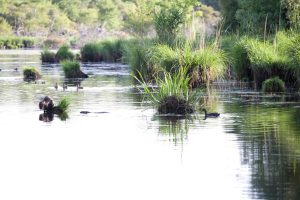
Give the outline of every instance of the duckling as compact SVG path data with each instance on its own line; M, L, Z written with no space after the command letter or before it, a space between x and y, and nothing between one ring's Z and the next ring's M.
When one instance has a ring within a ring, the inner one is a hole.
M57 91L58 87L58 83L56 82L54 86L54 87Z
M41 84L45 84L45 81L41 81Z
M17 67L13 69L15 70L13 71L16 71L17 73L18 69Z
M0 69L1 72L3 70L1 69Z
M220 116L220 113L214 112L216 113L207 113L207 110L204 108L201 110L204 111L205 115L205 119L208 118L216 118Z
M63 90L66 90L68 88L67 84L64 83L63 86Z

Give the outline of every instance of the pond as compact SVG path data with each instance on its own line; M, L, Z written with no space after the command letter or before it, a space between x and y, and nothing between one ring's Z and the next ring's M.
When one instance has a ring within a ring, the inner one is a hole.
M167 119L156 114L152 107L142 102L143 98L133 86L133 82L128 66L119 64L84 64L82 68L91 77L81 82L83 89L77 90L75 86L70 85L65 91L62 87L64 82L63 73L59 65L42 65L39 60L39 51L1 51L0 56L0 117L1 122L0 143L0 199L141 199L145 200L164 199L232 199L300 199L300 103L298 94L288 93L281 96L263 95L240 84L230 82L214 84L200 102L211 111L221 112L220 118L202 120L205 114L199 111L186 119ZM71 104L67 120L62 120L55 115L52 122L41 121L38 103L46 94L57 102L66 95L70 100ZM44 77L36 83L25 83L22 78L22 66L36 66ZM80 114L80 111L90 111L90 114ZM58 83L58 89L53 88ZM101 114L95 112L107 112Z

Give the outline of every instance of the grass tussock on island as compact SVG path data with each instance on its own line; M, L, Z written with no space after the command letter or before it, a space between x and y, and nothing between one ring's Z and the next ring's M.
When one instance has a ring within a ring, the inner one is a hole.
M64 72L66 78L88 78L88 75L87 75L81 71L80 67L80 63L77 61L73 61L67 60L62 62L61 61L62 68Z
M26 67L24 67L23 70L23 77L25 81L33 81L37 80L41 78L41 75L36 68L28 66Z
M191 90L189 86L189 81L190 79L188 75L188 68L182 66L178 71L172 74L168 72L164 71L158 76L156 76L155 81L158 87L151 87L143 80L141 78L135 77L142 87L147 99L149 99L153 106L157 109L160 114L177 114L184 115L193 113L195 105L199 97L199 94Z
M41 53L41 57L42 63L56 63L61 62L65 60L75 60L76 56L74 54L67 45L62 45L58 50L56 53L47 49L44 49Z
M272 77L274 78L270 78L266 80L262 83L262 91L268 93L275 93L284 92L285 90L285 84L283 80L282 80L278 77Z

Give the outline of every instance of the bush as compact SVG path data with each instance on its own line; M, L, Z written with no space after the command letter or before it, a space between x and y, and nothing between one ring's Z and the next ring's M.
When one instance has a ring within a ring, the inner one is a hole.
M82 47L80 51L81 55L81 58L83 62L99 62L103 61L103 55L101 54L102 50L102 45L99 43L88 43Z
M80 65L79 62L75 61L71 61L65 60L67 61L63 61L61 64L66 78L88 78L88 75L84 74L80 69Z
M23 74L24 80L29 81L34 81L41 78L41 76L39 72L33 67L24 67L23 72Z
M47 49L44 49L42 53L41 51L41 57L42 63L55 63L57 62L56 55L56 54L52 52Z
M89 43L85 45L81 49L81 53L82 61L85 62L103 62L101 61L110 62L120 62L122 59L124 51L124 47L123 44L129 42L122 40L105 40L105 41L94 43Z
M56 56L55 56L58 61L68 60L72 60L76 57L75 56L68 46L64 45L60 47L56 54Z
M262 91L265 92L271 92L269 93L276 92L284 92L285 90L285 84L283 80L282 80L278 77L273 77L275 78L270 78L264 81L262 85Z
M194 112L194 107L199 97L196 92L191 91L189 88L189 83L190 79L188 75L188 69L180 66L180 70L173 74L166 72L162 73L165 75L162 77L159 76L155 77L155 82L157 83L157 87L149 88L145 81L141 79L141 74L140 77L135 77L141 84L145 92L147 98L152 102L153 106L157 109L159 113L164 114L183 114L181 115L189 114Z

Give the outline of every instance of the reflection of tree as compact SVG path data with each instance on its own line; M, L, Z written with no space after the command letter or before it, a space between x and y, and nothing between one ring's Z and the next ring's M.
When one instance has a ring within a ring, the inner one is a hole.
M251 182L253 186L253 191L255 194L255 198L262 199L300 199L300 167L299 169L300 161L299 157L300 149L300 134L299 136L300 125L299 121L300 117L299 111L289 110L286 108L277 108L258 105L239 107L231 106L228 112L235 112L241 115L241 121L236 123L234 126L235 132L240 133L239 137L241 142L242 152L242 159L244 163L250 165L252 171Z

